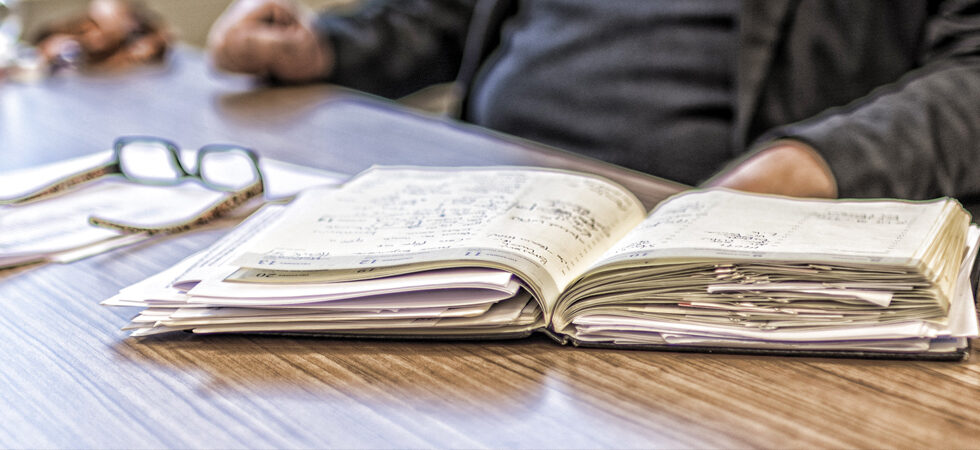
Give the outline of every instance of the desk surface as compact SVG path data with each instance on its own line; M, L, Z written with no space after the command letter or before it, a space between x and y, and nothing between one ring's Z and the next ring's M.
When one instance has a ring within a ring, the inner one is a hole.
M980 362L934 363L761 357L563 348L544 338L476 343L339 340L240 336L172 336L129 340L120 329L137 310L100 307L98 302L126 286L177 261L219 237L215 231L170 238L65 265L46 265L0 273L0 447L743 447L747 446L898 447L976 447L980 441ZM181 50L170 65L123 74L51 79L36 85L0 85L0 170L21 167L105 149L118 134L148 134L170 137L187 148L221 140L247 144L274 158L352 173L374 164L536 164L592 170L614 177L641 194L648 204L677 188L655 179L522 142L489 141L476 129L446 125L419 136L396 126L380 127L338 110L332 101L339 93L327 85L259 90L243 79L208 75L198 54ZM437 144L449 136L474 146L448 148Z

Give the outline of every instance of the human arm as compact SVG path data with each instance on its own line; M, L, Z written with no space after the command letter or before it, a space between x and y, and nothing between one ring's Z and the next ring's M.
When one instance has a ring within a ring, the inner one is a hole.
M931 5L936 7L923 23L914 67L901 77L880 86L869 94L845 105L827 110L809 119L774 128L757 139L750 148L764 148L777 139L791 139L805 143L817 151L827 164L843 197L880 197L924 198L947 194L962 199L980 196L980 169L977 144L980 140L980 49L980 7L976 1L949 1Z
M240 0L231 4L211 28L208 38L208 51L212 62L217 68L228 71L252 74L287 82L309 82L325 78L333 69L333 50L315 34L312 27L313 15L291 0Z
M123 0L92 0L83 15L50 24L40 30L33 42L42 61L53 70L59 70L65 67L97 67L101 69L118 69L162 59L170 46L172 36L167 26L147 9Z
M342 15L325 12L297 19L302 11L286 0L239 0L216 22L209 37L209 48L215 65L226 70L264 75L270 74L280 80L297 82L328 81L388 97L398 97L428 85L452 80L458 70L469 21L476 0L400 0L368 2L353 14ZM307 64L303 76L292 77L280 72L292 63L301 64L310 57L314 64ZM299 46L291 52L276 49L287 45ZM261 37L248 37L262 29ZM236 38L235 29L242 30ZM256 42L248 46L249 39Z
M774 142L761 150L750 155L705 183L706 187L725 187L743 191L784 195L798 197L837 198L837 188L835 179L827 164L817 151L802 142L787 139Z
M459 70L469 25L477 0L369 0L360 10L348 15L321 14L317 17L314 26L318 34L329 41L337 56L337 68L330 78L331 82L391 98L400 97L430 85L454 80Z

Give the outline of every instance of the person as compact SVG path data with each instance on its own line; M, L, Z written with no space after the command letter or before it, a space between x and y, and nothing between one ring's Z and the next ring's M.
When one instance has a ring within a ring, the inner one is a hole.
M213 65L222 70L251 73L282 82L328 81L394 98L430 84L453 81L462 98L459 114L463 119L693 185L722 186L750 191L814 197L893 197L918 199L942 195L980 201L980 3L976 1L724 0L605 0L396 0L368 2L351 15L313 14L286 0L238 0L214 23L207 44Z
M84 15L52 23L42 28L33 41L43 62L54 71L68 67L96 68L114 70L162 60L170 47L172 38L168 27L147 9L126 0L92 0L87 6Z

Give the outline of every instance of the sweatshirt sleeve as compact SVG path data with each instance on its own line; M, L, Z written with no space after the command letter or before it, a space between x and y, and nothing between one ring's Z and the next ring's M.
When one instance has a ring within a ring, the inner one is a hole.
M393 98L402 96L429 85L453 80L458 72L475 0L392 0L388 1L370 1L353 13L342 15L325 12L320 14L314 23L314 28L320 37L332 46L336 59L335 68L328 81L378 95Z
M867 96L845 106L834 108L810 119L777 128L761 138L759 142L782 138L796 139L811 145L825 158L836 179L841 197L894 197L918 199L943 195L966 199L980 199L980 1L946 2L930 20L926 29L926 47L921 65L896 82L880 87Z

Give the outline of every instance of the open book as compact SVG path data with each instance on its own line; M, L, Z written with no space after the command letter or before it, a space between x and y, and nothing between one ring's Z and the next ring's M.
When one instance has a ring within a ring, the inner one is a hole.
M198 333L250 332L297 333L371 337L505 338L542 331L560 341L586 345L731 352L944 359L964 358L970 337L978 336L977 320L969 278L980 235L956 200L942 199L927 202L802 200L718 190L690 191L667 199L649 214L628 190L596 176L544 169L516 168L394 168L372 168L340 187L308 189L289 205L262 210L206 251L121 292L105 304L147 306L128 327L138 336L186 329Z

